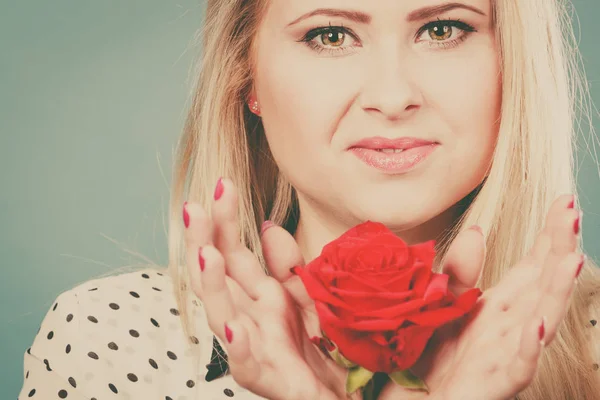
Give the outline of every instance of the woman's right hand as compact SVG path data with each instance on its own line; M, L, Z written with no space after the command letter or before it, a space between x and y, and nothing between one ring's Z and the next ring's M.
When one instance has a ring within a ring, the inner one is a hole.
M303 285L292 279L286 280L285 287L276 279L265 274L255 256L240 240L237 216L237 193L231 181L225 179L219 182L212 207L212 218L197 204L187 203L184 207L185 236L188 272L192 290L202 301L210 329L222 340L228 357L229 369L234 380L243 387L260 396L270 399L293 400L315 399L332 400L345 398L345 370L323 355L309 338L320 334L319 321L312 301L305 293ZM293 238L282 228L272 228L264 235L269 243L266 256L269 263L276 266L275 271L290 273L289 268L303 264L301 254Z

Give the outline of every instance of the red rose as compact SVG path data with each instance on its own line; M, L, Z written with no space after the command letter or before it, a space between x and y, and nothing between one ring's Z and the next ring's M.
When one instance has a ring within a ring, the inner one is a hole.
M435 254L433 241L409 246L380 223L367 222L353 228L323 248L321 255L303 268L297 267L293 271L300 276L310 296L315 302L322 330L328 339L335 343L339 351L346 359L371 371L388 373L408 369L418 360L434 331L441 326L463 316L471 310L481 294L480 289L471 289L456 299L448 290L448 275L431 272Z

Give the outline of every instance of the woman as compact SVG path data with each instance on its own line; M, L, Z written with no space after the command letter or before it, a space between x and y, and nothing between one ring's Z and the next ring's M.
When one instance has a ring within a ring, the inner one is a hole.
M34 343L25 356L25 383L20 397L63 398L219 398L344 399L344 370L325 359L307 339L319 329L312 302L289 268L314 259L325 244L366 219L382 222L409 244L437 239L438 257L435 269L449 273L456 293L477 285L483 289L481 312L453 331L439 332L414 370L432 388L429 397L386 385L379 398L484 399L596 399L600 389L592 319L598 302L599 274L590 261L583 262L579 244L580 215L575 204L572 153L575 90L581 89L566 4L558 1L472 0L450 3L437 0L374 1L348 0L209 0L207 8L198 84L180 148L172 194L169 274L149 270L89 282L59 296L46 317Z

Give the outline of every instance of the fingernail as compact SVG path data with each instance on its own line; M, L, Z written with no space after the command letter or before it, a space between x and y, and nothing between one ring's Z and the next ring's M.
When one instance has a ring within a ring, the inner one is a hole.
M202 249L201 246L198 250L198 258L199 264L201 271L204 271L205 267L205 262L204 257L203 259L201 252L202 254Z
M572 209L574 208L575 202L575 195L572 195L572 198L570 202L567 207L567 208Z
M186 208L187 204L187 200L183 205L183 219L185 227L188 228L189 226L190 221L190 217L188 212Z
M579 214L576 220L575 220L573 228L576 235L579 234L580 230L582 215L582 211L579 211Z
M587 260L587 256L585 254L581 256L581 260L578 266L578 268L576 274L576 278L579 277L579 276L584 265L586 260Z
M222 195L224 191L224 187L222 182L222 178L219 178L218 182L217 182L214 194L214 199L215 201L219 199Z
M483 229L478 225L474 225L469 228L470 229L474 230L478 232L482 235L483 235Z
M544 344L545 328L546 317L545 316L543 317L538 329L538 336L539 340L542 344L542 345Z
M225 324L225 332L226 338L229 343L231 343L233 339L233 334L229 327L228 326L226 322Z
M271 221L269 220L265 220L267 221L264 221L261 227L261 235L268 229L274 226L275 224Z

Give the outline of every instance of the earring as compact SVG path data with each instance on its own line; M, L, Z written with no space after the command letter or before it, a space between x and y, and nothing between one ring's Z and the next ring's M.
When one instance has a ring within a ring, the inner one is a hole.
M260 116L260 108L257 100L254 100L249 103L249 107L252 112L257 115Z

